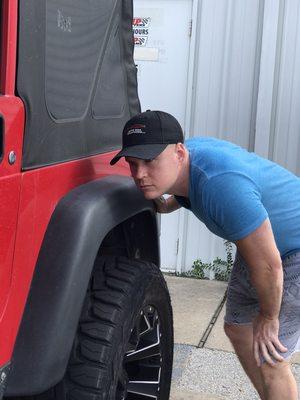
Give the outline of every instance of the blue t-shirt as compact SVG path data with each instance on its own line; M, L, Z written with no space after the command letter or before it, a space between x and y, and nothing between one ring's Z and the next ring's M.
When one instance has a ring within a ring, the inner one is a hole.
M300 250L300 178L275 163L270 161L229 142L209 137L198 137L187 140L185 144L190 153L190 166L189 199L175 196L179 203L190 210L215 234L230 241L234 241L244 238L255 230L269 217L276 242L282 257Z

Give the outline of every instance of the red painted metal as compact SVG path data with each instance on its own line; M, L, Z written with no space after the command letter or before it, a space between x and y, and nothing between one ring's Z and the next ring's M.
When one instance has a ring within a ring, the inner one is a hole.
M0 86L2 95L0 95L0 115L4 123L4 148L2 158L0 162L0 319L0 366L6 364L11 358L16 337L24 309L41 244L51 216L59 200L72 189L81 184L113 174L129 176L129 170L125 161L120 161L117 166L111 167L108 162L116 153L109 153L25 172L21 172L21 164L25 111L22 101L14 96L15 84L16 51L17 35L17 0L3 0L3 20L6 24L2 23L2 52ZM9 165L8 156L12 150L16 155L16 163Z
M1 43L1 57L0 80L0 118L2 119L3 131L1 149L3 145L3 154L1 154L0 171L0 264L0 321L3 316L4 310L7 303L12 281L14 249L17 226L18 211L21 179L21 164L22 148L24 125L24 109L23 104L20 99L14 97L15 85L16 61L18 0L2 0ZM10 328L8 325L4 335L0 335L0 348L6 351L7 337L10 333ZM14 151L16 158L16 162L10 166L8 160L8 156L11 151ZM0 350L0 360L4 359Z
M20 173L21 169L22 148L23 140L24 123L25 113L22 101L18 97L4 95L6 96L0 96L0 118L2 118L4 127L3 144L4 149L0 166L0 178ZM16 162L12 165L9 164L8 158L10 151L14 151L16 158Z
M16 60L17 38L17 27L18 5L18 0L2 0L2 14L1 33L2 37L1 50L0 88L1 94L13 95L15 91Z
M64 195L77 186L92 180L115 174L129 176L129 171L125 162L119 162L118 166L110 167L109 162L115 153L109 153L89 158L26 172L22 174L20 199L17 234L16 238L11 286L5 310L0 321L0 366L10 360L16 336L24 308L36 262L46 228L57 203Z
M0 116L3 122L3 150L2 159L0 163L0 267L0 321L5 316L4 310L7 304L12 286L13 272L13 265L15 241L17 229L18 211L21 186L21 167L22 141L24 126L24 110L23 103L15 96L0 96ZM10 317L10 322L5 325L3 330L0 335L0 366L9 360L11 356L12 348L9 344L13 333L12 327L16 322L13 313ZM16 162L10 166L8 159L9 151L14 151L16 155ZM8 350L11 354L7 357ZM15 301L18 299L17 293Z

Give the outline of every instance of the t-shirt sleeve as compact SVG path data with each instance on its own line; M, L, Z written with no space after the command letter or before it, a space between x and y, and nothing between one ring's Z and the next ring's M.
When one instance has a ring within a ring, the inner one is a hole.
M254 231L268 218L268 214L261 201L261 195L257 186L250 178L242 174L236 173L226 173L210 178L206 183L202 192L202 201L206 216L217 226L222 233L222 236L228 240L233 241L241 239L247 236Z

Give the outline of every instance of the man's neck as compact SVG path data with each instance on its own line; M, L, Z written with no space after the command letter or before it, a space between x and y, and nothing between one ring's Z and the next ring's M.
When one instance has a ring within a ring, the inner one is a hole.
M176 182L172 189L172 194L180 196L187 197L189 196L189 180L190 164L189 153L187 149L186 150L186 155L182 165L180 173Z

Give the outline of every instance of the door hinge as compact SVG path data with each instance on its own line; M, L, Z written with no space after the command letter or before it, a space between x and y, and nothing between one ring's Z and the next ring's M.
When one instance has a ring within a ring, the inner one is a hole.
M189 37L193 36L192 35L193 24L193 20L191 18L189 25Z

